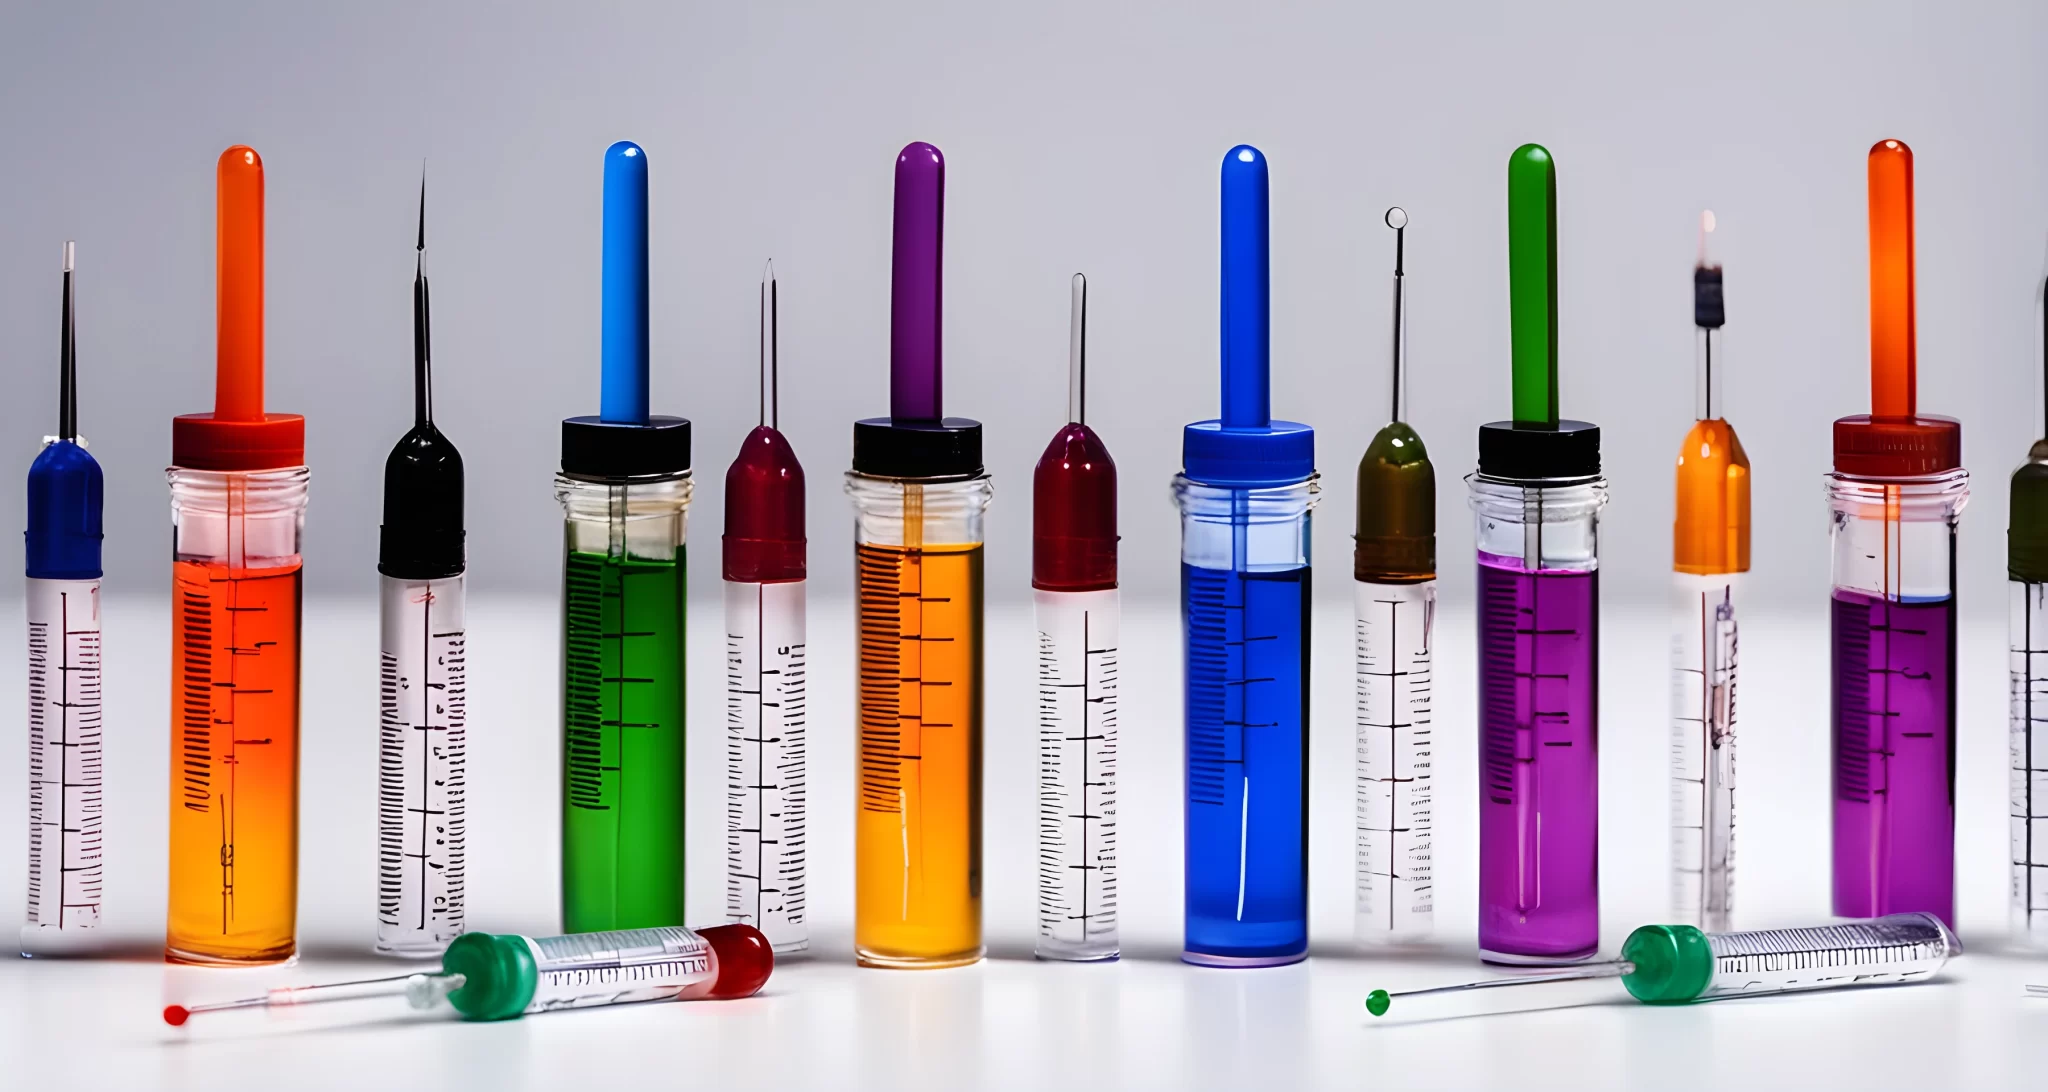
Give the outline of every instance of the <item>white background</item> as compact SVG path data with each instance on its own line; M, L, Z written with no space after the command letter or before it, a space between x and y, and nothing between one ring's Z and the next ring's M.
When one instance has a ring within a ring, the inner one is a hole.
M1063 419L1069 275L1091 275L1095 421L1122 469L1126 584L1143 596L1173 595L1174 516L1166 495L1185 423L1217 413L1217 167L1229 146L1254 142L1272 163L1275 413L1316 426L1327 493L1315 549L1343 571L1356 460L1384 418L1390 203L1409 209L1415 376L1412 416L1438 464L1446 598L1468 594L1470 538L1459 479L1474 464L1476 427L1509 408L1504 166L1513 147L1538 140L1558 159L1563 410L1602 425L1613 488L1605 566L1610 599L1663 600L1674 457L1692 413L1691 267L1700 208L1719 213L1729 296L1727 407L1755 464L1756 590L1823 609L1829 421L1868 408L1865 154L1879 138L1906 139L1917 152L1921 407L1961 417L1979 493L1963 524L1962 602L1988 609L2000 590L2005 475L2042 431L2033 308L2048 240L2048 8L2038 3L1239 3L415 5L100 4L11 4L0 26L0 434L24 469L54 421L60 244L79 240L82 425L108 469L109 580L115 589L163 589L169 417L212 406L215 157L236 141L259 149L268 170L269 407L306 414L313 479L306 573L312 589L373 594L380 465L409 422L414 208L422 158L431 172L429 237L441 419L468 459L471 569L481 590L552 593L558 580L557 422L597 406L601 153L616 138L642 142L652 163L654 409L695 419L699 547L716 542L724 470L755 419L756 281L771 255L782 277L786 429L808 469L818 589L847 590L850 514L839 488L854 418L886 412L891 175L896 150L921 138L947 153L946 408L988 424L991 595L1027 601L1028 470ZM715 591L713 555L699 548L692 585L700 598Z

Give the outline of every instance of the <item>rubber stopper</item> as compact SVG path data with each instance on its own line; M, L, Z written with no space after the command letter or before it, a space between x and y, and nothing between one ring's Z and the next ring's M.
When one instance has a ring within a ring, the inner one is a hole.
M452 940L442 959L443 971L464 975L464 985L448 993L448 1001L464 1018L474 1020L502 1020L520 1016L531 1002L538 984L538 971L527 941L521 936L467 932Z
M1707 988L1713 976L1714 958L1705 934L1695 927L1684 925L1650 925L1637 928L1623 944L1621 959L1634 965L1635 970L1623 976L1623 983L1632 996L1645 1003L1662 1004L1684 1003L1697 999Z
M748 997L759 991L769 978L774 966L774 950L765 935L753 926L737 923L706 928L697 932L710 946L717 959L717 978L711 991L703 997L709 1000L727 1000Z

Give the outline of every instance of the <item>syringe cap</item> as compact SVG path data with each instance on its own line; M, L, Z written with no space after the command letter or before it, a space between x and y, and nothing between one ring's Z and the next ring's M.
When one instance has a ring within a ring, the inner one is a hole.
M26 576L41 579L98 579L102 574L103 515L104 480L100 466L82 445L72 441L57 441L46 445L30 467L27 486Z
M1309 425L1277 419L1260 428L1229 428L1216 419L1187 424L1183 434L1183 472L1188 479L1207 485L1238 488L1272 488L1305 481L1315 474L1314 431Z
M717 977L710 992L703 996L709 1000L727 1000L748 997L759 991L769 978L774 966L774 950L765 935L751 925L736 923L702 929L697 932L710 946L717 959Z
M304 417L296 414L265 413L257 420L234 420L218 418L213 412L179 415L173 418L172 464L182 468L215 471L257 471L289 468L304 465Z
M674 476L688 472L691 467L691 424L687 419L655 415L640 423L608 422L597 416L573 417L562 421L562 473L574 478L597 480Z
M952 416L941 420L901 420L887 417L857 420L854 426L852 470L865 475L895 478L954 479L977 477L984 472L981 422Z
M1634 997L1646 1003L1682 1003L1696 999L1706 990L1713 976L1714 956L1705 934L1695 927L1684 925L1651 925L1638 928L1624 942L1620 958L1635 968L1623 976L1623 984Z
M1383 427L1366 450L1358 468L1354 556L1354 576L1356 580L1384 583L1407 583L1435 576L1436 500L1434 469L1419 435L1406 423L1395 421Z
M409 431L390 452L385 467L378 568L384 576L408 580L442 579L463 573L465 566L463 509L464 501L464 465L458 449L430 422L422 422Z
M1032 587L1052 591L1082 591L1115 588L1118 580L1118 498L1116 465L1099 436L1083 423L1067 423L1049 444L1034 469Z
M2048 439L2034 443L2027 461L2016 470L2010 479L2008 545L2008 576L2010 580L2025 583L2048 583Z
M1555 428L1524 425L1511 421L1497 421L1482 425L1479 432L1479 473L1491 478L1541 481L1597 478L1601 473L1599 426L1581 421L1560 419Z
M723 579L751 584L804 580L807 574L804 471L786 437L775 429L762 424L751 431L727 473L722 548Z
M1836 420L1833 427L1834 468L1837 473L1858 477L1907 477L1941 473L1961 467L1961 428L1958 420L1941 416L1883 417L1856 415Z
M532 951L522 936L466 932L452 941L441 959L444 973L464 975L464 985L448 993L448 1001L463 1017L473 1020L498 1020L518 1017L532 1000L538 984L538 974Z

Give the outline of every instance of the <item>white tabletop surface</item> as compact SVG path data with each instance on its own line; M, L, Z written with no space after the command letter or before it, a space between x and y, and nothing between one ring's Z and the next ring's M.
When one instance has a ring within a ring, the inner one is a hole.
M2024 982L2048 982L2048 958L2018 954L2006 942L2004 632L1996 614L1966 620L1961 636L1957 903L1968 953L1928 985L1668 1008L1630 1004L1612 984L1490 992L1489 1005L1569 1004L1547 1011L1374 1026L1361 1007L1366 992L1487 975L1474 961L1475 745L1470 617L1452 608L1441 621L1437 700L1439 732L1438 947L1415 955L1368 956L1351 943L1352 753L1347 603L1317 605L1313 699L1312 959L1293 967L1252 971L1200 969L1178 963L1181 858L1178 624L1172 603L1129 604L1124 630L1120 812L1124 959L1111 965L1055 965L1032 961L1032 726L1029 605L1004 603L989 610L985 904L990 959L971 968L932 972L858 970L850 957L851 619L844 601L812 604L812 955L784 963L761 996L740 1002L625 1006L480 1026L413 1016L395 999L268 1014L225 1014L173 1031L158 1019L164 1003L244 996L267 985L393 972L366 952L372 930L376 719L374 603L313 600L305 624L300 961L293 967L235 972L166 967L160 960L167 755L167 605L115 598L107 610L107 930L117 953L103 960L0 960L0 1085L10 1088L377 1088L746 1087L1240 1087L1515 1088L2048 1087L2048 1002L2023 999ZM472 604L470 927L544 935L556 930L557 815L556 610L547 600L481 599ZM1821 611L1750 616L1743 631L1738 926L1818 923L1828 911L1826 635ZM1609 952L1633 925L1666 918L1665 621L1661 611L1609 609L1603 636L1603 924ZM721 906L720 741L719 618L703 598L691 619L689 905L696 923L714 922ZM0 815L25 814L25 747L0 748ZM23 904L25 854L0 855L0 907ZM0 709L25 704L19 672L0 679ZM9 625L0 652L21 664L19 625Z

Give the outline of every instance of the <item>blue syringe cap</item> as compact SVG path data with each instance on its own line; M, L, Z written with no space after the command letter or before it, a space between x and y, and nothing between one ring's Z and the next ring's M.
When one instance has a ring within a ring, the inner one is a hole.
M1273 420L1267 427L1256 429L1231 429L1214 419L1190 423L1184 429L1183 472L1189 479L1209 485L1242 488L1268 488L1294 484L1308 479L1315 474L1314 431L1310 426L1296 422Z
M30 467L27 491L26 576L41 579L99 579L102 574L103 512L103 473L98 463L78 442L62 440L48 443Z

